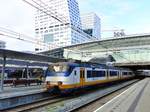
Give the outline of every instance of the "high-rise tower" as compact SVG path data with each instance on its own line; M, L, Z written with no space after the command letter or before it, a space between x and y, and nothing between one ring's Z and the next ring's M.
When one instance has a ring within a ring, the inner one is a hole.
M81 25L80 15L78 3L76 0L43 0L44 4L45 2L45 8L48 9L44 11L52 11L50 12L53 16L54 13L54 17L59 18L64 22L61 22L56 19L55 19L49 15L48 15L43 12L39 10L37 10L35 17L35 29L36 37L43 41L43 42L53 46L53 48L61 47L84 42L91 40L89 38L76 30L73 29L78 29L80 32L81 28L82 30ZM47 50L46 48L45 50Z
M91 12L91 13L82 14L81 16L81 20L82 26L83 31L92 36L98 39L99 40L101 36L101 23L100 19L95 13Z

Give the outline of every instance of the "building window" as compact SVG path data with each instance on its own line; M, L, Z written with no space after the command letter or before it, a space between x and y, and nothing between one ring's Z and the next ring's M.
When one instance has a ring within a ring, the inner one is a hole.
M44 37L44 41L45 43L49 43L54 41L54 37L53 34L45 34Z

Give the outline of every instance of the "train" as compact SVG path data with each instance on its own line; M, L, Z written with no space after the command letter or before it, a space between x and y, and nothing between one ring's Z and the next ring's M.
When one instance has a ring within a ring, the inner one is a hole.
M51 92L54 91L58 91L63 93L67 92L81 88L89 87L111 82L129 79L133 78L135 76L132 70L123 68L119 68L111 66L108 66L104 64L91 63L87 62L59 62L49 65L48 67L45 74L46 80L45 78L46 83L46 87L47 91Z
M150 70L137 70L136 73L137 76L140 77L150 77Z

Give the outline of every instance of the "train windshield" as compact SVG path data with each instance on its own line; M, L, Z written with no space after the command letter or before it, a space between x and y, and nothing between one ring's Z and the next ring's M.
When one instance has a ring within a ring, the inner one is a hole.
M50 70L48 71L59 72L66 72L69 68L69 66L65 65L50 65L48 69Z

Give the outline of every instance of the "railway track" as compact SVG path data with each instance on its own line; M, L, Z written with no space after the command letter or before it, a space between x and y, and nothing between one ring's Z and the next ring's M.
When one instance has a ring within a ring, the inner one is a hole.
M93 112L97 109L99 108L112 99L123 92L124 91L128 89L128 88L132 86L130 85L114 92L99 99L95 100L95 101L81 107L72 111L73 112Z
M10 110L6 110L2 112L26 112L30 111L34 112L38 112L45 111L43 112L60 111L64 111L62 112L70 111L74 111L76 110L80 112L81 107L83 107L97 100L113 93L117 91L127 87L132 84L138 81L139 80L133 80L131 81L125 82L121 84L117 84L112 87L102 88L104 89L100 90L85 93L84 92L81 96L80 94L74 95L69 95L65 97L59 96L54 96L47 98L40 99L39 101L32 103L20 106L17 107Z
M107 97L109 95L113 94L113 93L118 91L131 85L140 80L133 80L131 81L125 82L121 84L122 83L116 84L118 85L113 85L113 86L109 88L105 88L102 90L94 92L90 95L83 96L83 97L79 99L81 99L80 102L77 102L69 106L67 104L66 107L59 109L59 111L67 112L74 111L78 110L83 107L83 108L89 104L98 100L104 97Z
M73 98L77 96L72 96L68 95L66 96L56 95L52 95L52 96L39 99L39 100L32 102L34 103L28 103L23 105L15 106L17 107L1 110L0 111L1 112L28 112L29 110L29 112L35 109L39 109L41 107L53 104L57 104L58 102L62 102L66 100L72 99Z
M58 96L53 96L49 97L43 98L35 102L23 105L15 107L16 108L7 109L0 112L24 112L29 111L36 108L40 108L40 107L55 103L60 102L58 101L62 101L67 98L62 97L61 99L59 96Z

